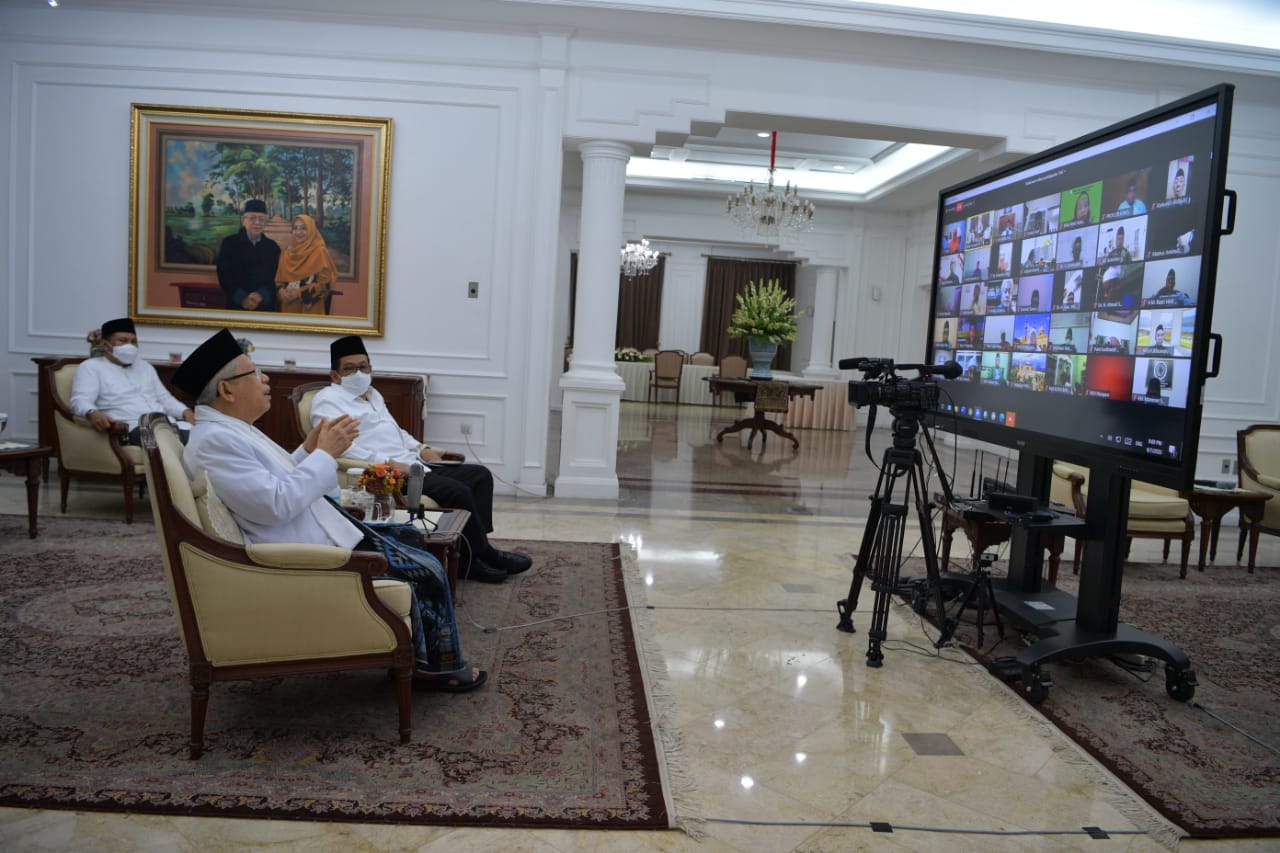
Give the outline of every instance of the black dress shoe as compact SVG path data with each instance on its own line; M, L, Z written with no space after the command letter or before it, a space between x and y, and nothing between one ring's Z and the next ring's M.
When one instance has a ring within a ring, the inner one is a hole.
M522 554L494 549L486 559L487 562L511 575L521 573L528 570L532 564L531 558Z
M473 559L468 569L461 573L460 578L486 583L503 583L507 577L507 571L489 565L478 559Z

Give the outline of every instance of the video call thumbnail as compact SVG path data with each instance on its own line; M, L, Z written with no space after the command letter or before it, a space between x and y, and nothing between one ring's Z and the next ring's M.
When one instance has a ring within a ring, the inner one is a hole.
M956 347L968 349L981 347L986 317L978 316L966 316L958 318L958 328L956 336Z
M1011 315L987 316L984 328L983 348L987 350L1011 350L1013 345L1015 316Z
M1052 315L1049 343L1049 351L1061 353L1078 353L1086 351L1088 347L1091 315L1085 312L1075 313L1056 313Z
M1186 358L1192 356L1196 308L1158 308L1141 310L1139 316L1136 351L1138 355L1156 355Z
M960 285L964 267L964 253L954 253L942 256L940 263L938 283L942 285Z
M985 283L979 282L971 285L962 285L962 308L964 313L975 315L987 314L988 287ZM963 298L966 293L968 298Z
M999 209L996 213L996 241L1007 241L1022 238L1022 206L1011 206Z
M1138 319L1139 312L1135 309L1094 312L1090 326L1091 334L1090 353L1111 353L1127 355L1133 355L1135 351Z
M967 282L984 280L990 273L989 259L991 252L983 248L976 248L973 250L965 253L963 277L963 281Z
M960 312L963 287L959 285L940 288L938 299L938 315L957 316Z
M1145 264L1142 292L1142 307L1186 307L1196 304L1196 294L1200 273L1200 257L1196 256L1168 260L1150 261Z
M1184 359L1140 357L1134 360L1134 370L1133 381L1130 391L1132 400L1182 408L1186 406L1190 372L1190 362Z
M1099 253L1098 246L1098 234L1099 230L1097 226L1089 226L1059 233L1057 243L1056 270L1077 269L1094 264Z
M1018 313L1036 313L1049 309L1052 301L1053 283L1053 274L1025 276L1018 279L1016 293L1017 304L1016 309Z
M1027 238L1057 231L1059 224L1059 212L1060 194L1053 194L1028 201L1025 206L1026 210L1023 222L1023 237Z
M1188 206L1169 210L1161 210L1149 217L1151 230L1147 239L1147 259L1156 259L1201 253L1200 240L1197 240L1195 211Z
M1085 365L1085 392L1087 396L1104 397L1120 401L1130 401L1132 392L1135 360L1131 358L1117 355L1090 355Z
M1082 355L1056 354L1049 354L1046 359L1046 374L1047 390L1054 393L1083 394L1084 386L1085 368L1087 357Z
M1041 352L1031 353L1016 352L1011 354L1011 363L1009 384L1013 387L1035 391L1043 391L1045 387L1046 354Z
M1026 275L1053 271L1056 255L1057 233L1024 239L1021 245L1022 259L1019 265L1019 274Z
M996 351L984 351L981 356L980 369L980 380L983 384L998 385L1002 386L1007 384L1010 368L1011 353Z
M1151 167L1147 167L1136 171L1118 175L1104 181L1102 201L1104 210L1103 221L1140 215L1146 213L1148 209L1147 202L1150 192Z
M1143 275L1143 264L1128 264L1099 267L1098 277L1099 281L1093 305L1096 310L1111 309L1132 309L1140 306Z
M1064 230L1100 222L1101 208L1102 180L1062 192L1060 200L1060 229Z
M1146 216L1139 216L1102 225L1098 230L1097 263L1102 264L1121 264L1146 259L1146 248L1145 239L1148 232Z
M965 234L965 249L989 246L992 241L991 230L992 212L989 211L971 216L967 219Z
M1022 352L1033 351L1047 351L1049 342L1048 330L1051 324L1051 315L1048 313L1019 315L1014 318L1014 329L1013 350Z
M1056 273L1054 279L1053 311L1070 311L1089 310L1093 308L1096 285L1097 272L1091 268L1081 270L1069 270Z

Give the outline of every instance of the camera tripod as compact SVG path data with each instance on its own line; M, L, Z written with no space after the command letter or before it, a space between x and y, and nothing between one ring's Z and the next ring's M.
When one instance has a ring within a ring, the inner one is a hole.
M836 629L849 633L855 632L852 620L864 578L870 575L875 593L866 659L868 667L880 667L883 663L882 643L886 638L890 599L898 590L908 508L914 505L918 517L926 565L928 588L932 590L939 619L943 621L942 634L935 646L940 647L949 641L956 624L946 617L929 504L923 492L925 481L922 455L916 445L916 436L921 430L920 420L923 410L916 404L896 404L891 406L893 442L885 450L876 489L871 498L871 507L855 564L853 577L847 598L836 602L840 618ZM923 434L936 471L942 470L931 438L926 430ZM946 501L951 502L950 488L943 475L941 482ZM902 484L900 502L893 501L900 480ZM874 420L874 408L868 423L868 435Z
M982 554L975 557L974 565L967 577L968 588L962 599L954 617L947 622L953 626L957 626L964 611L972 606L975 610L975 622L978 650L983 647L987 610L992 613L998 636L1003 639L1005 635L1003 622L996 602L990 574L990 566L994 559L995 554Z

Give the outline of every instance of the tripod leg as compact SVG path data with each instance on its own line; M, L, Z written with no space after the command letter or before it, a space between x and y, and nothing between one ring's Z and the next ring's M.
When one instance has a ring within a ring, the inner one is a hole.
M837 610L841 616L836 629L853 634L855 630L852 620L852 615L856 610L862 585L871 561L872 545L876 540L878 526L880 517L881 501L880 497L873 497L868 517L855 562L853 576L847 598L837 602Z
M906 507L901 505L890 505L884 508L882 519L873 553L873 578L872 585L875 595L866 659L867 665L871 667L880 667L883 662L882 642L887 638L887 628L889 605L898 583L905 526Z

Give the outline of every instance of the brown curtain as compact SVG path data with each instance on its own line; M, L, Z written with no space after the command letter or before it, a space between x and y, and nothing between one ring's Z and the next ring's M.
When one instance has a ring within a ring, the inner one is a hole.
M615 347L630 346L640 350L658 346L665 263L665 256L660 256L657 265L647 273L630 279L619 274L619 297ZM570 265L570 306L568 340L568 348L572 348L576 309L576 286L578 263L578 252L571 252Z
M714 355L717 362L726 355L739 355L749 359L746 338L729 338L727 330L733 313L737 305L735 296L752 281L759 282L777 279L788 295L794 297L796 264L792 262L775 262L762 260L722 258L707 258L707 266L700 348ZM791 364L791 345L780 345L773 364L775 369L788 371Z
M640 350L658 347L665 264L665 257L660 256L657 265L647 273L630 278L620 275L618 311L615 341L615 347L632 347Z

